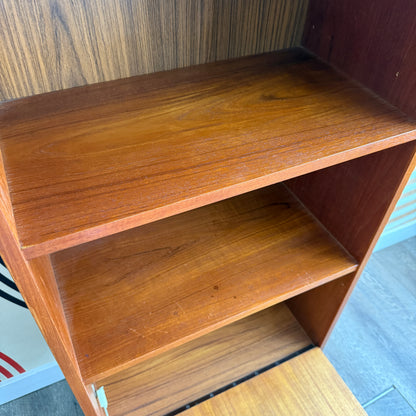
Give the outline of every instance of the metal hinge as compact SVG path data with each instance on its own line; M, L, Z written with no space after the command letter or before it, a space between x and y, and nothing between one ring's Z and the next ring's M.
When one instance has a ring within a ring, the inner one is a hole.
M107 416L109 416L108 411L108 402L103 385L102 387L95 391L95 393L96 397L99 404L103 409L106 415Z

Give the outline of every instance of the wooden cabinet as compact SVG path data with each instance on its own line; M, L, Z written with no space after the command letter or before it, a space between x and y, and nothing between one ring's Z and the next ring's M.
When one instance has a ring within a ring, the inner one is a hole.
M394 88L372 78L368 64L359 57L356 67L343 66L339 48L345 48L345 38L333 38L328 47L328 19L334 19L344 31L353 19L346 1L345 9L312 0L306 22L304 44L328 60L325 47L338 58L334 62L410 114L406 115L304 48L297 47L306 14L306 2L290 3L297 16L287 15L285 2L258 1L258 16L247 15L248 6L236 1L234 12L222 3L219 9L230 14L235 29L242 23L233 15L237 9L246 20L255 19L246 29L253 36L254 27L271 29L257 34L264 47L237 51L236 45L244 44L243 35L229 36L230 47L226 57L220 47L214 55L193 55L206 40L188 50L175 49L186 61L152 66L136 73L183 67L21 98L0 104L1 187L0 250L6 262L86 415L103 414L94 393L104 385L111 415L161 415L177 411L221 391L249 392L253 383L271 378L280 384L288 365L272 374L265 371L305 350L313 366L322 361L323 380L332 371L311 345L323 346L415 164L416 132L408 91L400 93L396 89L414 89L414 79L402 80L400 72L406 73L409 61L402 59ZM162 1L157 12L170 20L172 10L181 11L182 24L160 26L179 34L188 26L205 28L190 21L196 12L183 2L169 12ZM166 52L167 37L159 45L153 36L140 38L141 46ZM31 95L18 76L5 95ZM90 13L84 4L64 12L63 19ZM218 399L207 407L195 407L195 414L220 411ZM300 355L293 363L304 371L309 359ZM289 45L277 41L277 33L291 33ZM253 56L238 57L288 46L292 48ZM98 19L103 27L108 24L107 11ZM300 376L288 384L301 390ZM20 58L13 55L5 66L12 67ZM379 26L384 16L377 16L370 23ZM252 378L247 386L243 381L260 372L266 375ZM230 59L193 66L188 65L226 58ZM402 12L404 31L411 34ZM15 15L16 23L31 17ZM223 30L218 23L214 26L218 36ZM45 10L51 5L46 0L41 3ZM43 92L55 89L53 81ZM200 12L201 25L208 17ZM109 9L121 5L109 1ZM128 10L117 9L124 18ZM359 19L371 18L364 12ZM59 24L53 18L47 25ZM105 62L114 64L114 56Z

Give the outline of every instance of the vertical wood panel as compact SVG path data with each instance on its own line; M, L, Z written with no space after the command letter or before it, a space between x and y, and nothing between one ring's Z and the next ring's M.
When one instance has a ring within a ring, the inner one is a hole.
M416 118L416 2L412 0L398 0L393 2L389 0L351 0L345 1L323 0L311 0L307 21L305 25L304 42L305 46L379 94L388 101L397 106L410 115Z
M0 31L2 38L0 45L0 100L4 100L125 77L280 49L300 45L308 0L75 0L71 1L45 0L17 0L0 2Z
M65 318L50 261L48 257L40 257L34 260L26 261L23 256L20 246L13 232L13 225L7 210L2 210L8 203L2 200L0 204L0 255L4 260L37 323L54 355L58 361L79 402L83 409L86 416L100 415L101 413L91 388L82 382ZM0 183L4 182L2 177Z
M0 151L0 254L25 300L52 352L58 361L78 400L87 416L100 415L101 413L91 388L82 382L76 358L64 313L54 274L49 256L43 256L27 262L22 253L17 236L8 190L7 182L3 166L3 158Z
M380 234L396 204L405 185L416 164L416 142L411 142L347 162L288 181L288 185L312 212L360 263L359 269L352 279L348 277L337 280L330 284L323 285L289 300L287 304L313 341L319 345L324 345L363 269Z
M404 189L403 175L412 173L408 166L412 163L412 158L416 150L416 142L411 142L388 149L305 175L291 180L287 182L289 187L324 225L358 261L364 262L394 207L390 204L393 198L397 201L400 195L396 191Z
M302 326L312 341L317 345L321 345L325 343L336 320L335 318L344 300L347 300L346 294L350 288L354 280L355 274L350 274L304 293L293 298L286 302L289 308Z
M8 184L5 171L4 169L3 156L2 152L0 150L0 212L3 216L8 225L10 231L13 235L13 236L17 241L17 233L11 201L10 196Z

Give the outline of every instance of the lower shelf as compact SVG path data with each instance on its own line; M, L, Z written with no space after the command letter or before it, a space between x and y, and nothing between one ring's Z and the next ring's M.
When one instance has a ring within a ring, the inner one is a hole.
M53 254L51 258L70 332L82 376L86 382L95 382L224 326L318 286L355 271L358 264L338 243L307 211L281 183L111 236Z
M210 415L233 416L266 416L285 415L308 416L312 415L327 416L365 416L366 413L319 348L314 348L268 371L198 405L182 413L181 416L205 416Z
M146 361L102 381L100 385L104 385L109 404L109 414L116 416L164 415L190 403L255 371L279 360L310 345L310 341L284 303L275 306L241 320L167 352L153 359Z

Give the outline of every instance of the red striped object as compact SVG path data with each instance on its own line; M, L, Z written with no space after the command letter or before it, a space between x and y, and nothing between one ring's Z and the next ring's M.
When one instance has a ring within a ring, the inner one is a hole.
M19 365L18 363L4 353L0 352L0 359L4 360L5 362L11 366L20 373L24 373L25 372L24 368ZM12 377L11 373L7 371L7 370L0 366L0 372L2 372L5 376L9 378ZM3 368L9 375L10 373L10 377L6 376L8 375L3 372Z
M1 373L7 378L12 378L13 376L8 370L0 365L0 373Z

